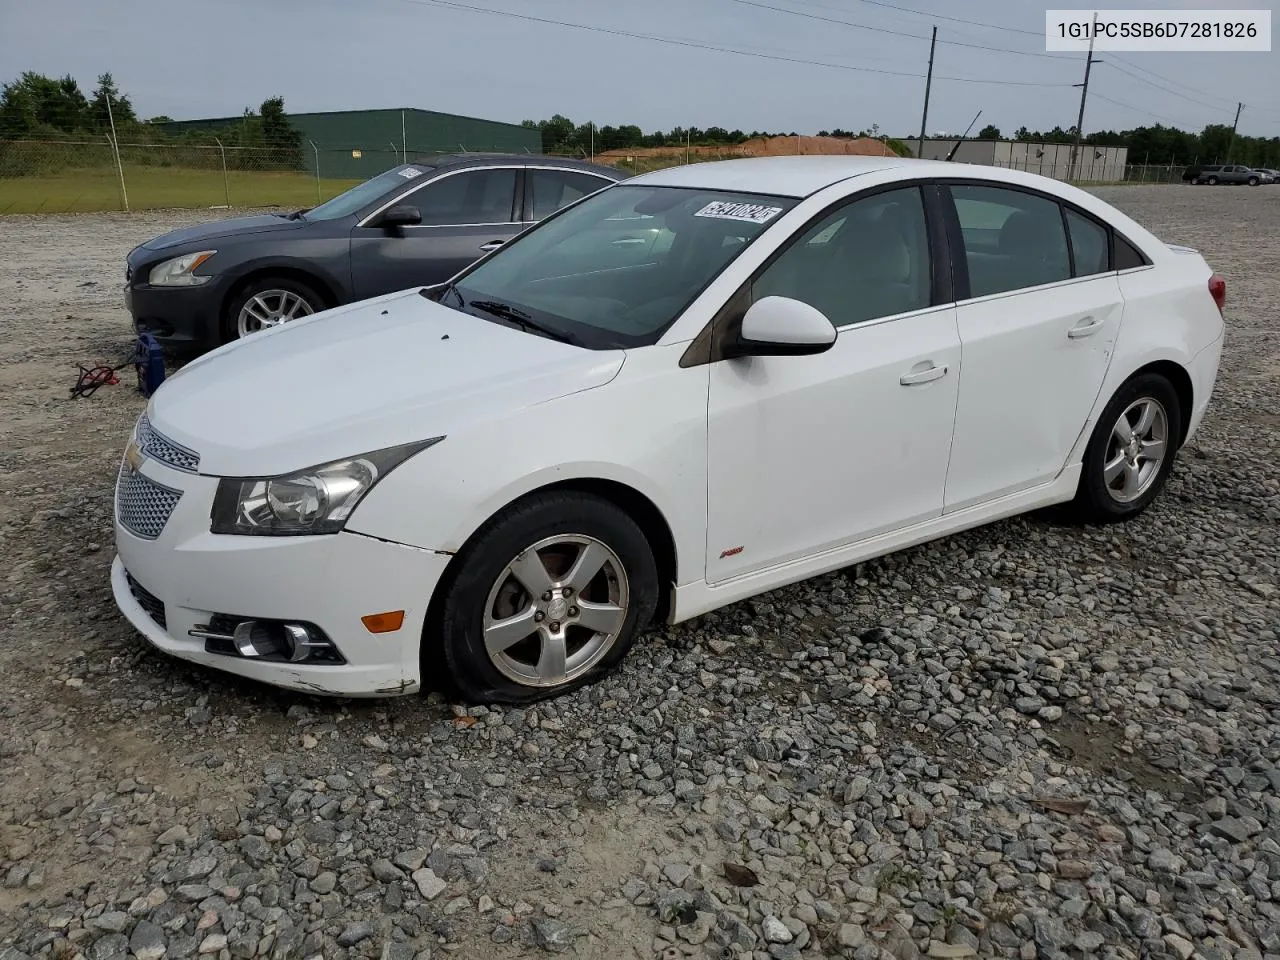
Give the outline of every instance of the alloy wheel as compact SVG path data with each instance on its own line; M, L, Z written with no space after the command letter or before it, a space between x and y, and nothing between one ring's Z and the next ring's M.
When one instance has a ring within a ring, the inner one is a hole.
M244 337L252 333L312 314L315 310L306 299L293 291L281 289L267 289L254 294L241 308L237 321L238 337Z
M617 554L602 541L585 535L559 534L536 542L511 560L498 576L486 599L483 620L484 643L493 666L510 680L529 687L552 687L568 683L582 676L603 659L616 644L628 616L629 586L626 570Z
M1168 418L1164 406L1154 398L1142 397L1130 404L1116 422L1108 439L1106 454L1103 463L1103 479L1110 495L1117 503L1130 503L1140 498L1152 485L1159 475L1168 451Z

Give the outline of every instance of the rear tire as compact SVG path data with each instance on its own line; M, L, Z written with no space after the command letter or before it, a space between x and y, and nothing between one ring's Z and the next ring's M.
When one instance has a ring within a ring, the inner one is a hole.
M256 331L306 316L325 309L325 299L315 288L308 284L291 278L268 276L249 283L228 300L222 317L221 336L224 344L251 334Z
M481 528L454 561L454 574L442 585L442 601L423 638L422 660L425 675L431 668L437 643L445 665L463 699L469 702L523 704L557 696L599 680L627 654L638 633L650 623L658 602L659 584L656 563L649 542L634 520L611 502L592 495L570 492L549 492L531 496L495 516Z
M1145 373L1130 379L1115 394L1102 412L1084 453L1080 482L1070 510L1084 522L1104 523L1128 520L1143 512L1162 490L1172 469L1182 429L1182 412L1177 394L1170 381L1157 373Z
M1206 180L1208 185L1215 185L1218 183L1218 179L1215 177L1211 177Z

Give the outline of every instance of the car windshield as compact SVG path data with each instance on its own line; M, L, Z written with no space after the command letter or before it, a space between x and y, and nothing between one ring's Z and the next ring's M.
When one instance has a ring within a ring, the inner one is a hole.
M636 185L610 186L537 225L437 295L443 304L488 317L496 317L594 350L654 344L694 298L781 214L799 202L792 198L701 189Z
M353 187L323 203L305 211L305 220L331 220L349 216L398 186L407 185L433 168L422 163L397 166Z

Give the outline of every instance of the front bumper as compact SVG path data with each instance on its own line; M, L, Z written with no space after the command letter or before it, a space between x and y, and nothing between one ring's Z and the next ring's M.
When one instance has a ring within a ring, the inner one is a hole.
M113 593L120 611L151 644L169 655L280 687L312 693L346 696L384 696L416 692L421 685L419 652L427 605L450 556L350 533L296 537L262 537L215 535L209 532L209 515L217 479L173 470L149 457L137 471L145 478L182 494L152 540L136 535L122 523L119 493L115 510L116 555L111 574ZM204 639L188 635L218 615L260 619L305 621L321 628L347 662L340 664L271 662L209 651ZM398 631L373 635L362 625L361 616L404 609L404 623ZM129 576L144 590L145 607L130 588Z
M130 282L124 289L125 304L132 318L135 333L149 332L164 346L183 352L203 353L221 344L221 307L229 288L227 282L216 276L207 283L192 287L157 287L144 283Z

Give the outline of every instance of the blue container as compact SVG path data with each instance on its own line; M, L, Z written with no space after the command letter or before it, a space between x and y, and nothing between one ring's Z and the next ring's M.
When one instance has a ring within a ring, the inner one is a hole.
M135 348L135 366L137 371L138 391L147 398L154 394L165 378L165 366L163 349L150 333L144 332L139 334Z

